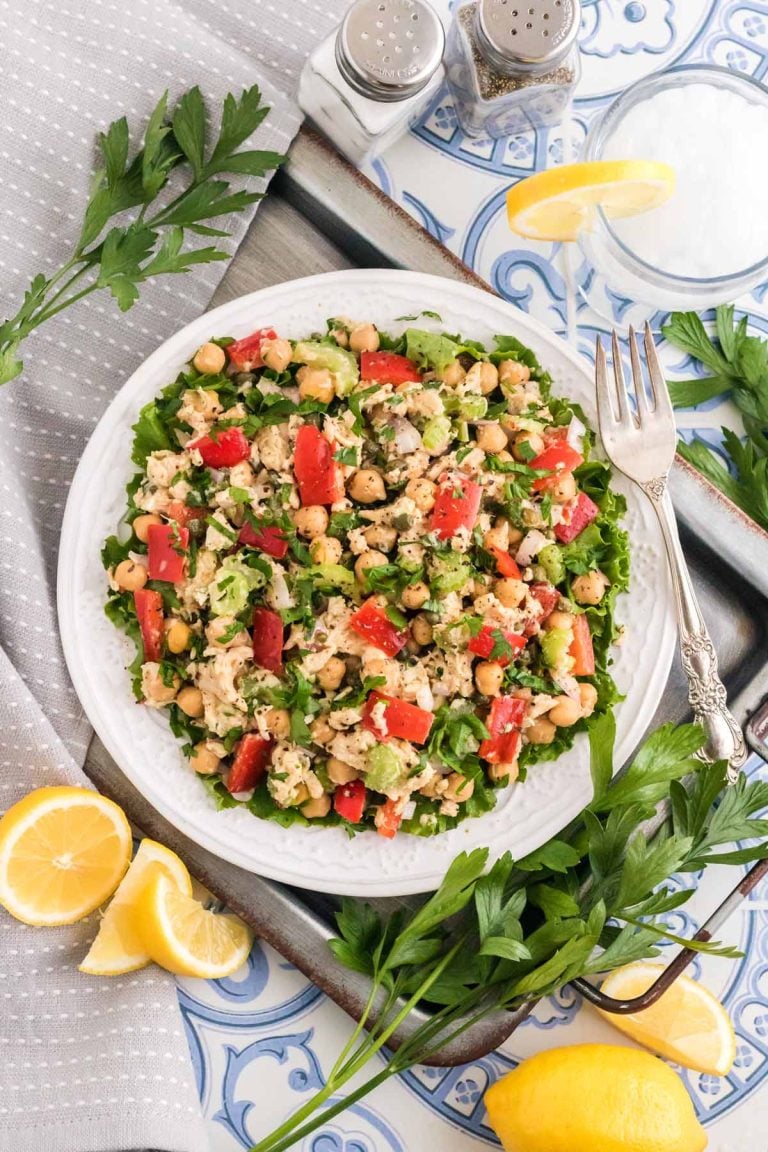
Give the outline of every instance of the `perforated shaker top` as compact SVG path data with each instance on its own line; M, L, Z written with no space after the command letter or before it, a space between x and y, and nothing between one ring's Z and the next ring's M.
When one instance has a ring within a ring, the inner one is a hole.
M336 43L336 58L340 71L350 85L364 96L381 101L395 101L408 98L425 86L441 63L444 47L443 27L435 12L425 0L358 0L349 9L338 32Z
M579 29L581 11L580 0L478 0L476 27L481 47L492 63L503 71L545 71L552 67L566 55L574 43Z

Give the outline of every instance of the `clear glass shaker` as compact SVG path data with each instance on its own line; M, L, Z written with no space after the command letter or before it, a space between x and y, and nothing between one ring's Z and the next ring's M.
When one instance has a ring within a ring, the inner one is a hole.
M423 0L358 0L348 10L340 27L315 50L304 66L299 83L299 104L310 119L355 165L361 165L375 148L379 152L397 137L424 106L443 80L442 58L445 44L444 28L432 7Z
M448 38L445 63L447 80L461 126L467 134L497 138L559 121L564 117L580 74L579 50L576 41L581 15L580 0L475 0L457 10Z

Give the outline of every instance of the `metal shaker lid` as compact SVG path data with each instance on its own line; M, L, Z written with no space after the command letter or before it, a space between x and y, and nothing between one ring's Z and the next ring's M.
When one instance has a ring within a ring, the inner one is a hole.
M425 86L441 63L445 39L441 22L426 0L358 0L349 9L339 29L336 41L336 60L342 75L358 93L375 100L389 102L407 99Z
M581 10L580 0L479 0L476 12L475 28L480 47L489 62L502 72L509 73L520 72L534 74L548 71L567 55L574 43L579 29Z

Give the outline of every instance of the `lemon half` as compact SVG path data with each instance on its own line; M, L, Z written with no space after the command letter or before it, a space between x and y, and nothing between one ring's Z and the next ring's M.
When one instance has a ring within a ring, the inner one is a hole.
M675 172L668 164L654 161L633 160L629 161L590 161L561 166L537 173L518 182L507 192L507 211L510 228L520 235L536 240L565 241L577 239L579 232L590 229L597 208L601 207L609 218L626 217L647 211L661 204L671 196L675 187Z

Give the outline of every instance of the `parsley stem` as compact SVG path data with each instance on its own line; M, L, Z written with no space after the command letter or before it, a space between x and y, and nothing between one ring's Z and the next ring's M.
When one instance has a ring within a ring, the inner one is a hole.
M58 300L69 291L72 286L93 266L87 262L59 288L37 313L33 315L30 321L18 330L22 338L60 309L55 307ZM73 297L66 301L67 305L79 297Z
M57 305L51 308L48 308L35 319L34 322L24 326L20 331L20 337L23 338L43 322L48 320L72 304L90 294L100 286L94 282L77 293L63 300Z

